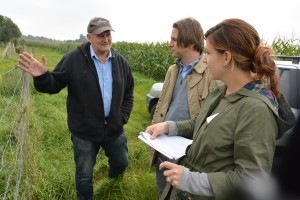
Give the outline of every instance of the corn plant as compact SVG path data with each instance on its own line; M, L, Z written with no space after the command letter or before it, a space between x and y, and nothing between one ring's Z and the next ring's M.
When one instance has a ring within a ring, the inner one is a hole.
M275 50L277 55L295 56L299 56L300 54L300 40L299 38L295 38L293 37L289 39L278 37L274 39L272 45Z

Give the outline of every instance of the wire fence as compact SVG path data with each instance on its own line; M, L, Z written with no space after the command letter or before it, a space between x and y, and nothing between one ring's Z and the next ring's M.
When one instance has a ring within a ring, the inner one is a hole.
M22 180L23 172L24 152L26 141L28 125L28 110L30 94L30 80L29 75L23 72L15 66L11 69L3 72L0 71L0 157L1 155L0 164L0 199L4 200L9 199L20 199L20 195L19 191Z

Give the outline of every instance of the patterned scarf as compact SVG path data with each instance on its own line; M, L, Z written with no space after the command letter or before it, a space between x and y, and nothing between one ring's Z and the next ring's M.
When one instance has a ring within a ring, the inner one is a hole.
M249 90L257 92L263 95L268 98L271 103L277 112L280 118L285 119L286 119L284 111L279 106L277 99L274 94L271 90L266 88L264 82L261 80L255 80L257 81L253 81L248 83L243 87Z

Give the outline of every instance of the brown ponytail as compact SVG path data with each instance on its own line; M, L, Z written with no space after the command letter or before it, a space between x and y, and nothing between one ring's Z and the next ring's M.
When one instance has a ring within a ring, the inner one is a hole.
M274 59L275 52L274 51L271 47L261 45L256 48L254 55L253 64L254 68L253 73L256 73L255 74L254 78L258 80L263 80L268 83L270 88L276 97L279 98L280 96L280 87L279 85L280 81L277 68Z

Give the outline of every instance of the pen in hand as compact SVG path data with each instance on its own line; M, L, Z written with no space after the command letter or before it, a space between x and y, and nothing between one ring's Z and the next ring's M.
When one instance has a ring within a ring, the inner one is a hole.
M160 166L161 164L162 163L166 161L167 160L163 161L165 160L162 160L159 156L158 159L160 162ZM159 169L161 170L169 170L169 168L165 167L163 168Z
M160 163L164 162L159 156L158 158L160 162Z
M164 162L159 156L158 158L160 162L160 164Z

